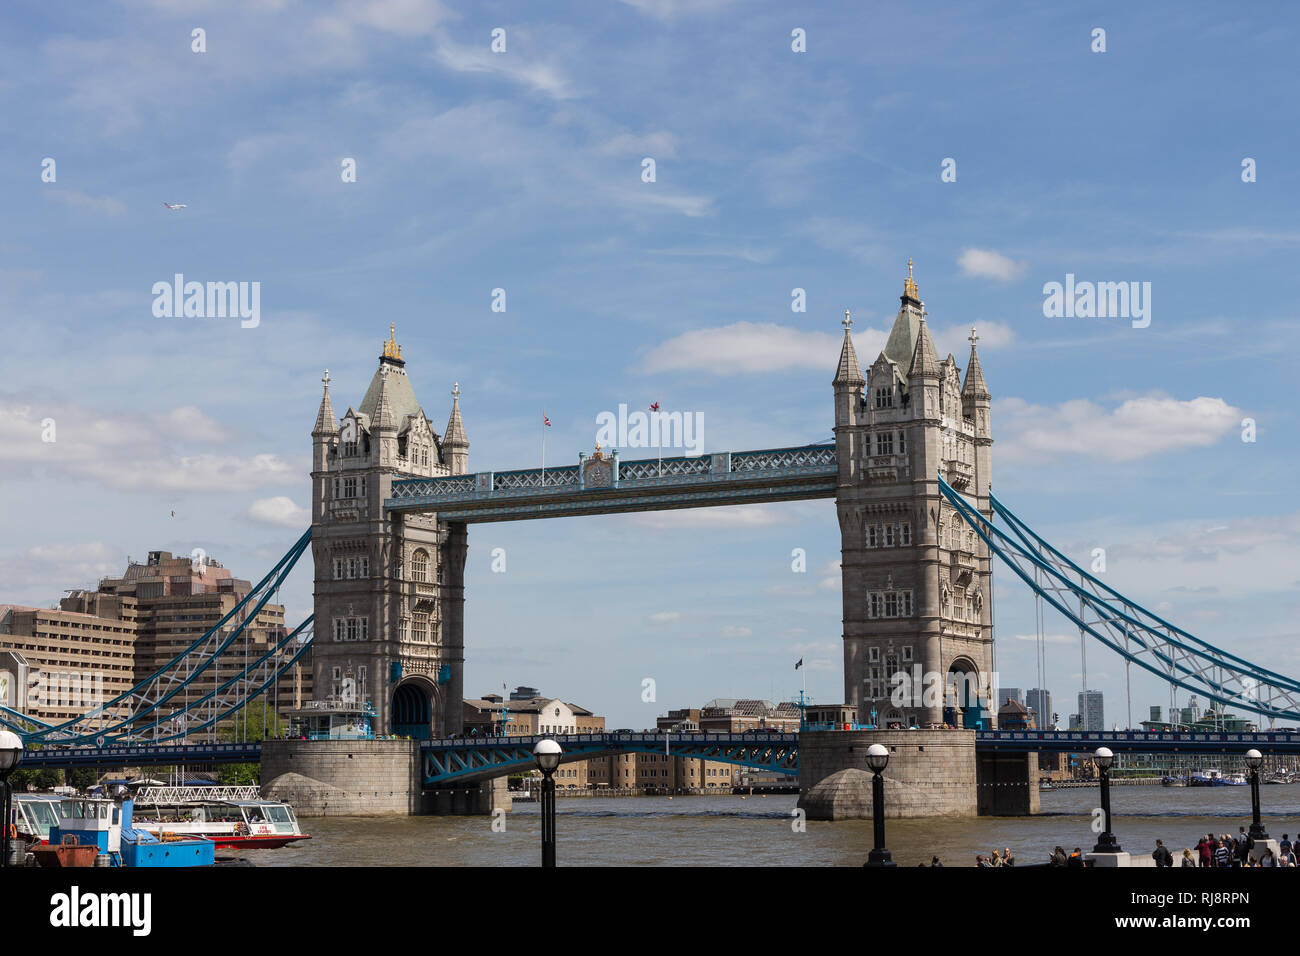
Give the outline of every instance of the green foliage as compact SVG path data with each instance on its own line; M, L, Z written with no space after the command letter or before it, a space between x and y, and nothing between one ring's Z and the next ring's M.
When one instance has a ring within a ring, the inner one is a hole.
M282 718L264 701L259 698L249 702L229 720L218 727L218 738L224 742L256 742L268 737L278 737L283 735L286 725Z
M13 772L9 779L12 786L16 792L33 788L47 790L62 784L63 778L61 770L42 768L25 770L20 769Z
M231 720L218 727L218 738L224 742L256 742L268 737L272 738L282 736L287 726L281 717L261 698L250 701ZM257 785L260 769L256 763L222 764L217 771L219 783L226 785Z

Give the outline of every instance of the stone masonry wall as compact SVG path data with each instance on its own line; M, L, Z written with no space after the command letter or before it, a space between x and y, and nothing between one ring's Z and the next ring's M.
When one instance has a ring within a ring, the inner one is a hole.
M799 734L800 804L810 819L871 818L870 771L866 761L868 747L875 742L890 748L890 761L884 773L886 817L916 817L941 815L976 816L978 811L974 731L942 730L920 730L912 731L820 731ZM829 779L843 770L858 771Z

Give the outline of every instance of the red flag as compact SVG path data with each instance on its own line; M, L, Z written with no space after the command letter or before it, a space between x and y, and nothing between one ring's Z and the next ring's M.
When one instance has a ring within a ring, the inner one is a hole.
M659 411L659 403L660 402L656 401L649 406L649 410L653 412Z
M551 425L549 418L544 415L544 424L546 427L550 427Z

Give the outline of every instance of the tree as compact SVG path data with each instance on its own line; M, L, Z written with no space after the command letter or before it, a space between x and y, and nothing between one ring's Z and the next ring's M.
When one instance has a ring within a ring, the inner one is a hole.
M250 701L227 722L218 728L218 738L225 742L257 742L269 737L281 737L285 727L284 720L263 700L259 698ZM257 785L261 766L255 763L223 764L218 770L218 781L227 785Z

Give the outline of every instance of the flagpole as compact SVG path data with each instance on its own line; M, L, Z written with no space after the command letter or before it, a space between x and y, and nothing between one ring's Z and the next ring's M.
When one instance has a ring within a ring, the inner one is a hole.
M541 484L543 491L545 487L545 451L546 417L544 412L543 418L541 450L542 461L541 476Z

